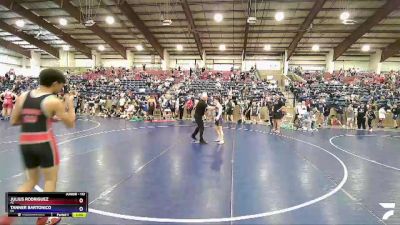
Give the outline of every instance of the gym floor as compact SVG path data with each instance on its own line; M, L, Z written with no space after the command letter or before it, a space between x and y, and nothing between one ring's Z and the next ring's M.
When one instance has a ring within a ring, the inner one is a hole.
M59 174L58 191L80 191L89 192L91 212L86 219L63 219L63 224L231 224L400 224L400 208L387 220L381 219L389 209L384 209L379 203L400 203L400 132L378 131L374 132L333 129L325 129L312 133L284 130L281 136L270 134L268 127L257 125L247 125L225 124L225 145L214 144L215 134L212 126L206 128L205 138L210 144L202 145L192 143L190 136L195 127L191 121L168 123L149 123L97 118L83 118L78 120L76 128L68 130L60 124L55 125L62 160ZM19 129L1 120L0 128L0 202L4 202L4 192L15 190L25 180L17 140ZM19 224L34 224L34 219L26 218L19 220ZM4 213L4 205L0 203L0 211ZM40 191L41 187L37 185L36 190Z

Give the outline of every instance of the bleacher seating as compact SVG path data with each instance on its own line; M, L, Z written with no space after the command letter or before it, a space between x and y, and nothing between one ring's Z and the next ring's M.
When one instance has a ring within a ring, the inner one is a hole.
M323 74L318 72L314 73L309 73L307 72L300 75L306 80L306 83L296 82L292 85L292 90L298 101L310 100L315 102L324 97L328 105L332 104L345 106L351 103L362 103L375 102L378 107L392 105L400 101L400 85L398 77L397 81L393 81L392 73L387 73L379 75L373 73L346 71L336 71L332 74L327 73Z

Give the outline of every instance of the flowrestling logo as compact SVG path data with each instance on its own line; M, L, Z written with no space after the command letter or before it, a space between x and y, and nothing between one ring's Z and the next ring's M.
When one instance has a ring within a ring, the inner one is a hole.
M386 209L391 209L388 211L383 215L382 220L387 220L392 216L394 215L395 203L379 203L382 207Z

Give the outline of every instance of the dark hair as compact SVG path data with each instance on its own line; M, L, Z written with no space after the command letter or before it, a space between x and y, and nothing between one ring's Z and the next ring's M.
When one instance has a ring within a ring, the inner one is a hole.
M44 86L49 87L55 82L61 83L64 84L66 83L66 79L62 72L58 70L54 69L45 69L41 71L39 77L39 83Z

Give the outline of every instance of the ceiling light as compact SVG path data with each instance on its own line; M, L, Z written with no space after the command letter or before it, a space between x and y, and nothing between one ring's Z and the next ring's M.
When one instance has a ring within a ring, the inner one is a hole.
M136 45L136 49L139 51L142 51L143 50L143 46L141 45Z
M366 44L362 46L361 50L364 52L366 52L370 51L370 45Z
M180 44L179 43L176 47L176 48L178 51L182 51L183 50L183 46Z
M255 17L248 17L247 22L247 23L251 24L255 24L257 20L257 18Z
M93 19L89 19L85 21L84 22L83 24L85 25L83 26L90 27L96 24L96 23Z
M345 20L349 19L350 15L349 12L345 11L346 12L342 12L340 15L340 18L341 20Z
M104 51L105 49L104 45L99 45L98 48L99 51Z
M114 24L115 20L113 16L107 16L105 20L107 24L112 25L110 24Z
M270 44L266 44L264 47L265 52L266 51L270 51L271 49L271 45Z
M166 19L162 21L162 25L165 26L170 26L172 24L172 20L168 19Z
M226 46L223 44L222 43L219 47L220 52L221 51L225 51L226 50Z
M63 48L64 51L69 51L70 50L70 46L66 45L64 45Z
M284 12L276 12L275 16L275 20L278 21L282 21L284 18Z
M312 46L312 51L319 51L319 49L320 49L318 44L316 44Z
M35 36L36 40L37 39L42 35L42 31L40 29L37 34Z
M68 21L64 18L60 18L59 20L59 24L62 26L66 26L68 23Z
M25 26L25 24L24 20L18 19L20 20L17 20L15 24L16 24L16 26L21 28Z
M216 13L214 16L214 20L218 23L222 22L223 19L223 15L220 13Z
M357 21L349 19L345 20L342 20L342 23L346 25L353 25L357 23Z

